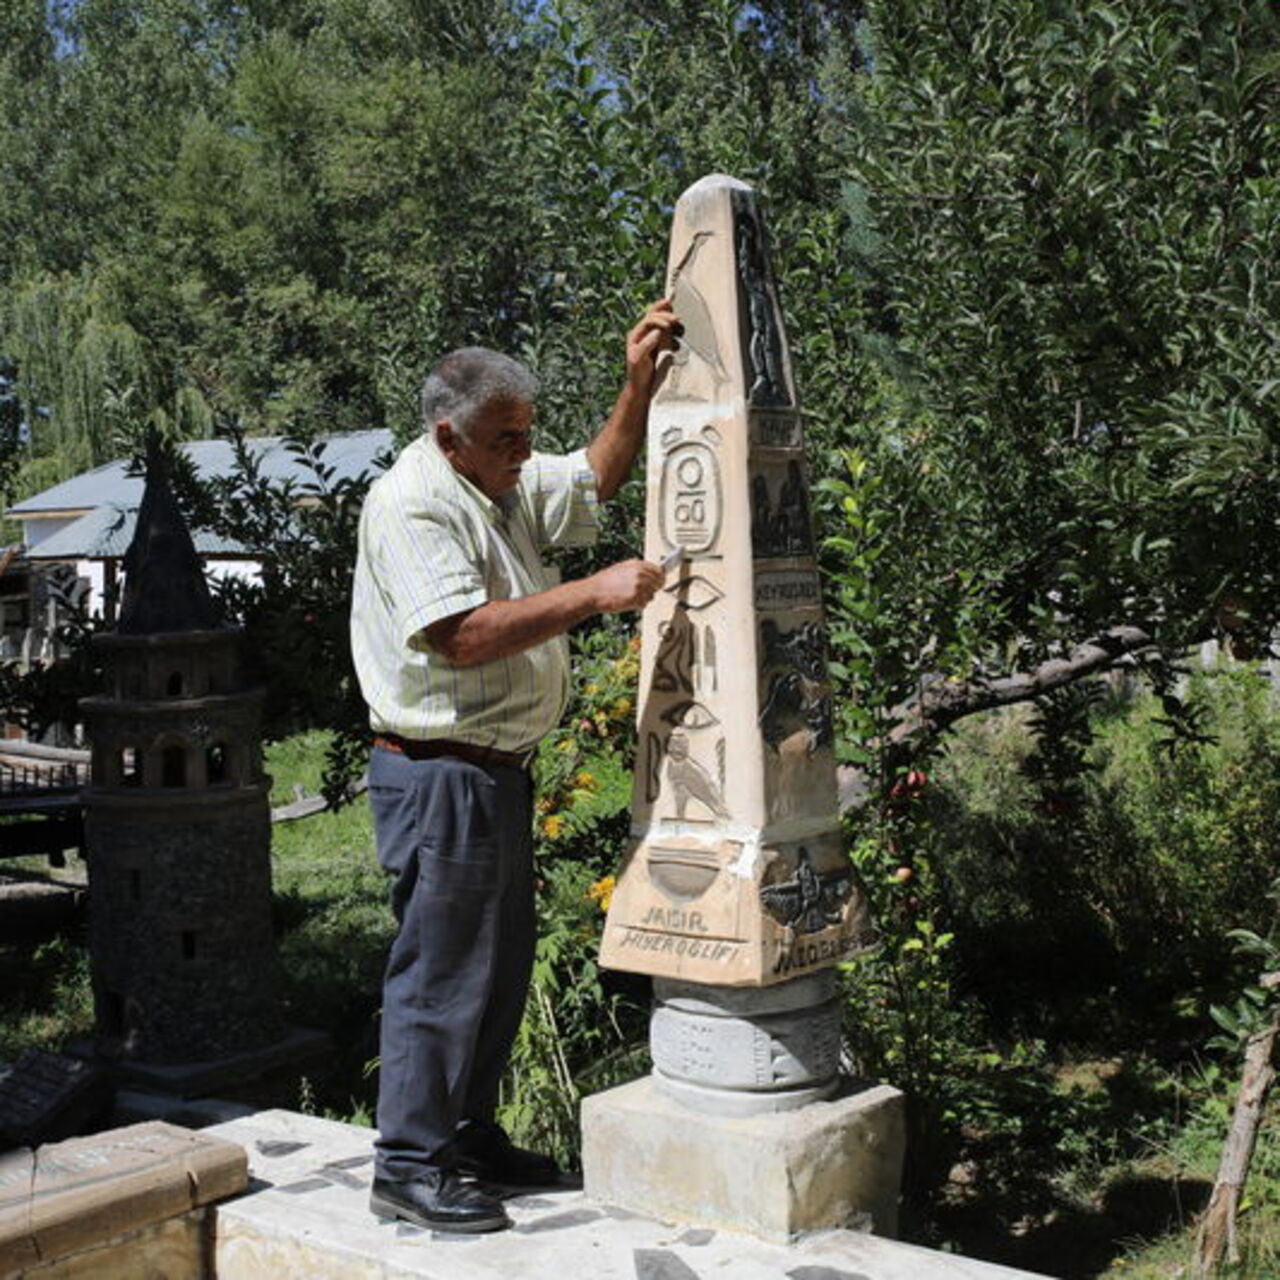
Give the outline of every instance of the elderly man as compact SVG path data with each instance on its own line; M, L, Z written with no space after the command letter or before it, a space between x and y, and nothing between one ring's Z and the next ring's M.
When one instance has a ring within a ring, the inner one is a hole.
M587 449L561 457L531 451L534 379L518 362L481 347L448 354L423 383L423 432L369 490L362 516L352 612L353 655L375 734L369 776L379 861L393 878L392 905L399 925L384 981L373 1213L445 1231L493 1231L509 1224L500 1200L463 1176L506 1185L541 1186L559 1178L551 1158L515 1147L493 1120L499 1085L525 1003L535 943L529 757L564 711L569 679L566 631L591 615L644 607L662 583L660 567L639 559L625 560L586 578L561 584L541 557L546 549L588 543L596 532L596 499L609 499L626 479L643 439L657 355L674 344L679 325L666 299L651 307L627 336L627 380L608 419Z

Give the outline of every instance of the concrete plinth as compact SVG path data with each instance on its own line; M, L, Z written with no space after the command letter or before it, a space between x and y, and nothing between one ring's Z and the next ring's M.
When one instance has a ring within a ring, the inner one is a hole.
M122 1280L145 1276L163 1276L171 1280L197 1280L207 1274L206 1241L213 1202L238 1194L247 1184L248 1161L244 1150L233 1142L156 1121L45 1145L37 1149L21 1148L0 1157L0 1277L35 1276L80 1280Z
M582 1114L584 1186L589 1197L620 1208L682 1223L751 1233L766 1239L781 1241L808 1230L851 1227L894 1235L904 1146L903 1094L887 1085L858 1086L846 1081L836 1097L794 1111L746 1116L712 1115L683 1106L646 1078L584 1099Z

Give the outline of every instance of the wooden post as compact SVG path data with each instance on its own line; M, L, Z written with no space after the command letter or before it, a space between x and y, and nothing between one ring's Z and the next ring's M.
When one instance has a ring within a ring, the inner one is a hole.
M1251 1036L1247 1042L1239 1091L1230 1128L1225 1143L1213 1192L1198 1231L1195 1265L1196 1275L1211 1276L1226 1252L1227 1261L1233 1264L1240 1262L1236 1228L1236 1214L1247 1178L1265 1100L1275 1074L1273 1055L1277 1033L1280 1029L1280 1008L1274 1007L1269 1023ZM1268 990L1280 985L1280 972L1264 974L1259 983Z

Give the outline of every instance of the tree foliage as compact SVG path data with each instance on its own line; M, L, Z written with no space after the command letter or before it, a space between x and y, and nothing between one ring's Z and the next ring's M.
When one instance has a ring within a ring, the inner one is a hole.
M1071 645L1131 627L1134 648L1155 641L1168 655L1215 634L1258 649L1280 619L1277 427L1280 206L1276 167L1280 90L1276 17L1267 4L1058 4L1027 0L980 4L869 4L869 75L857 105L857 147L845 200L857 233L852 251L874 304L873 325L892 344L867 431L851 432L858 453L838 494L848 513L840 553L868 561L880 597L874 620L848 614L873 684L935 708L922 686L949 677L966 682L980 704L985 682L1063 655Z

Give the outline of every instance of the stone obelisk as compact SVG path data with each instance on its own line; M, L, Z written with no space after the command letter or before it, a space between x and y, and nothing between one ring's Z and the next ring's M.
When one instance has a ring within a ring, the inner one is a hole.
M891 1232L901 1159L901 1096L887 1087L852 1090L840 1079L840 1010L834 965L867 943L869 931L840 828L824 630L800 415L762 210L751 187L718 174L689 187L675 207L667 291L685 328L679 350L666 359L649 417L646 558L671 565L665 586L643 616L638 746L631 843L611 904L601 952L604 965L654 975L653 1076L584 1103L584 1170L588 1193L628 1208L775 1235L863 1220Z

